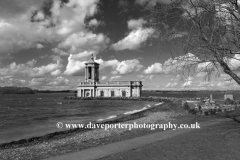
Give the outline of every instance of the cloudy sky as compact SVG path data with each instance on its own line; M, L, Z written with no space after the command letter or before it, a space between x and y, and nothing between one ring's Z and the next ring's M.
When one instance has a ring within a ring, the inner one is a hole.
M200 65L198 72L194 75L183 75L181 69L181 62L176 60L171 56L168 46L158 45L157 41L158 37L154 28L148 26L148 20L144 19L145 15L144 8L149 5L153 6L159 3L168 3L168 0L71 0L0 0L0 86L24 86L36 89L52 89L56 90L67 89L75 89L79 82L84 80L84 63L89 60L92 53L94 53L96 60L100 65L100 78L102 81L117 80L143 80L144 89L156 89L160 90L181 89L239 89L238 85L233 81L229 81L229 76L222 74L219 78L213 77L210 82L205 79L206 72L202 71ZM184 57L196 58L193 53L188 53L175 58L180 59Z

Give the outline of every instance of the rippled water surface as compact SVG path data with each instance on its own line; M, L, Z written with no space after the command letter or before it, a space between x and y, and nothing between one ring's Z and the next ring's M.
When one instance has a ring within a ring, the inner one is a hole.
M0 143L9 142L14 140L18 140L24 138L29 138L35 136L39 136L60 130L56 128L56 122L71 123L85 123L99 119L105 118L109 116L124 113L131 110L140 109L150 104L151 105L156 103L152 102L132 101L113 101L109 100L95 101L85 101L81 100L75 101L67 101L62 98L72 94L55 93L49 94L16 95L0 95Z

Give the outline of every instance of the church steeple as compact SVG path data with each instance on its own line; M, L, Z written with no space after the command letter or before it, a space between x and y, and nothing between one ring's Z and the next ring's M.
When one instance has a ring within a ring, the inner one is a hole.
M93 53L89 61L90 62L85 63L85 82L98 82L99 80L99 64L94 61L94 58Z

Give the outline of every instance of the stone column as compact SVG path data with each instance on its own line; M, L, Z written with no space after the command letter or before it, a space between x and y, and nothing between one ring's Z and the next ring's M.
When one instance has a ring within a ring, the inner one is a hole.
M92 79L94 83L95 81L95 67L93 65L92 70Z
M78 96L79 97L81 97L81 89L77 92L79 93Z
M129 89L129 96L132 97L132 86L130 86Z
M139 86L137 86L137 97L139 97Z
M88 75L87 74L88 70L86 65L85 68L85 82L87 82Z
M97 68L97 74L96 72L97 76L97 80L99 81L99 68Z

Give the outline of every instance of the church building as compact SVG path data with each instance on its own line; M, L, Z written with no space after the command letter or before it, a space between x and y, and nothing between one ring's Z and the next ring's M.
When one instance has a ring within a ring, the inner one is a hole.
M140 81L112 81L100 82L99 79L99 64L94 61L94 58L92 54L91 60L89 62L85 63L85 81L80 83L77 89L77 97L139 97L141 96L142 88L142 82Z

